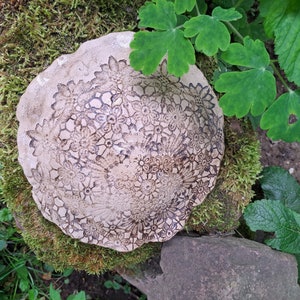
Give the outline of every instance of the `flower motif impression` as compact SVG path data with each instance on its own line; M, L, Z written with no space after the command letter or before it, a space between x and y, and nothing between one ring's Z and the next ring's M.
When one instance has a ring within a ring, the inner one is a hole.
M139 121L141 121L144 126L155 123L158 120L159 116L159 106L158 102L157 102L153 100L152 101L148 98L144 96L138 101L136 101L132 103L133 110L135 111L134 118Z
M30 170L31 174L28 178L33 187L33 196L44 216L55 223L67 234L82 241L122 251L130 251L148 242L165 241L182 229L192 207L201 203L214 185L224 150L223 141L223 118L217 106L217 101L209 86L189 83L168 74L165 60L161 63L157 72L151 76L146 76L132 69L126 59L118 59L111 55L105 63L93 64L93 72L87 76L87 80L71 80L53 85L58 88L53 93L53 100L47 109L52 111L30 130L25 131L30 141L27 152L30 156Z
M125 119L126 120L121 107L120 106L116 106L112 107L105 104L101 107L101 112L97 114L96 119L96 120L100 125L100 127L103 132L107 132L112 131L117 133L121 131L121 125L125 123Z
M30 146L34 148L34 154L35 156L39 156L45 152L46 151L50 151L48 150L54 151L59 148L60 144L59 143L58 135L59 129L56 124L54 120L46 121L48 120L43 120L43 125L37 124L35 130L34 130L27 132L27 133L31 138Z

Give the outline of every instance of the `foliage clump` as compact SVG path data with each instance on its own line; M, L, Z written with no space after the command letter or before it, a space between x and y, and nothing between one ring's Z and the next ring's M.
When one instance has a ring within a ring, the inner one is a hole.
M188 71L189 64L195 64L195 52L200 52L206 55L215 57L218 62L214 84L214 88L221 93L220 104L226 116L234 116L241 118L250 115L257 118L262 129L268 130L268 136L275 140L281 139L288 142L300 141L300 74L299 70L300 48L299 36L300 32L299 20L300 2L296 0L277 1L275 5L273 0L262 0L257 3L253 0L242 1L238 0L214 0L210 1L198 0L190 0L186 1L178 0L155 0L146 2L139 10L139 26L142 30L136 33L131 44L132 51L130 57L130 62L134 69L140 70L145 74L153 74L164 55L168 56L168 72L177 76L181 76ZM271 60L268 52L264 43L267 38L275 43L275 52L278 56L278 60ZM276 91L276 77L284 86L287 91L277 98ZM284 79L276 65L280 66L281 70L290 82Z
M266 167L263 171L260 181L264 196L264 199L255 201L247 206L244 213L245 221L252 231L260 230L271 233L271 238L265 240L266 244L275 249L295 255L298 263L298 280L300 283L300 185L289 173L289 172L279 167Z

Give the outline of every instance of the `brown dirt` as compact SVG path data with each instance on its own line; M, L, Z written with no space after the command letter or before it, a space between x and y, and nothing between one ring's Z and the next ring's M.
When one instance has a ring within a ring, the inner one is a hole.
M300 143L295 142L291 143L287 143L280 141L274 141L270 140L262 130L259 130L258 135L259 139L261 143L261 161L263 166L280 166L287 170L300 182Z

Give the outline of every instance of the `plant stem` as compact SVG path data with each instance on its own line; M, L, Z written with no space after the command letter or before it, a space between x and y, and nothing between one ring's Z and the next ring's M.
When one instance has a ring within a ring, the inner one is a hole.
M278 69L272 61L271 60L270 64L274 72L282 83L285 88L286 88L288 92L292 92L292 91L289 87L285 80L280 73Z
M233 32L241 41L243 43L244 38L243 37L239 32L230 22L226 21L224 22Z
M233 6L236 8L240 6L244 0L240 0Z
M196 0L196 4L195 7L197 12L197 16L201 15L200 14L200 13L197 1Z

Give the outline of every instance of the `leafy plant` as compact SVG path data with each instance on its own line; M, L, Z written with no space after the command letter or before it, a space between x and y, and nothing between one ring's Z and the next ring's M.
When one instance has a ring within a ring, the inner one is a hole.
M296 0L277 1L267 0L259 0L259 11L253 9L254 0L222 0L207 1L209 5L203 0L154 0L146 3L139 9L139 26L142 30L136 33L131 44L132 51L130 55L131 66L147 75L154 73L163 57L168 56L168 72L179 77L188 71L189 65L195 63L195 52L201 52L208 56L214 56L218 64L218 68L215 73L214 88L221 93L220 104L226 116L258 118L262 129L268 130L268 136L274 140L281 139L288 142L300 141L300 90L295 86L300 84L300 41L297 37L300 32L300 2ZM266 36L275 43L275 52L278 56L278 62L271 59L264 43ZM274 74L287 90L276 99L276 80ZM283 71L291 83L288 84L282 75ZM281 71L275 66L279 63ZM250 16L253 22L247 22ZM259 12L259 16L254 16Z
M294 178L285 170L279 167L269 167L264 169L261 180L261 186L263 190L265 199L256 201L253 203L247 206L244 212L244 217L248 226L253 231L259 230L274 233L274 237L266 240L266 244L278 250L296 255L296 257L298 262L300 261L300 186ZM299 277L300 280L300 264L298 263Z
M49 291L50 299L51 300L62 300L60 290L55 289L51 283L50 285ZM70 294L67 298L67 300L87 300L86 295L84 291L81 291L81 292L71 295Z
M29 250L23 239L16 229L12 215L8 208L2 207L0 210L0 287L0 300L11 300L26 299L31 300L40 299L61 300L59 291L55 290L52 285L48 288L44 280L53 280L53 268L44 264L37 259L33 252ZM82 292L75 295L70 295L67 300L86 300L84 292ZM67 269L61 274L54 275L54 277L65 278L65 284L68 279L67 277L72 273L73 269ZM0 200L0 208L1 206L1 198Z
M28 299L36 299L37 295L43 295L43 292L36 286L36 282L41 281L39 278L40 271L42 267L42 263L38 262L33 253L29 250L13 225L13 218L10 212L7 208L2 208L0 211L0 285L3 287L0 292L0 299L21 299L23 295L27 295Z
M123 279L120 275L115 274L112 280L107 280L104 282L104 286L108 289L121 290L123 290L124 294L135 296L136 296L136 299L141 300L146 300L146 295L137 296L132 292L131 287L128 282Z

